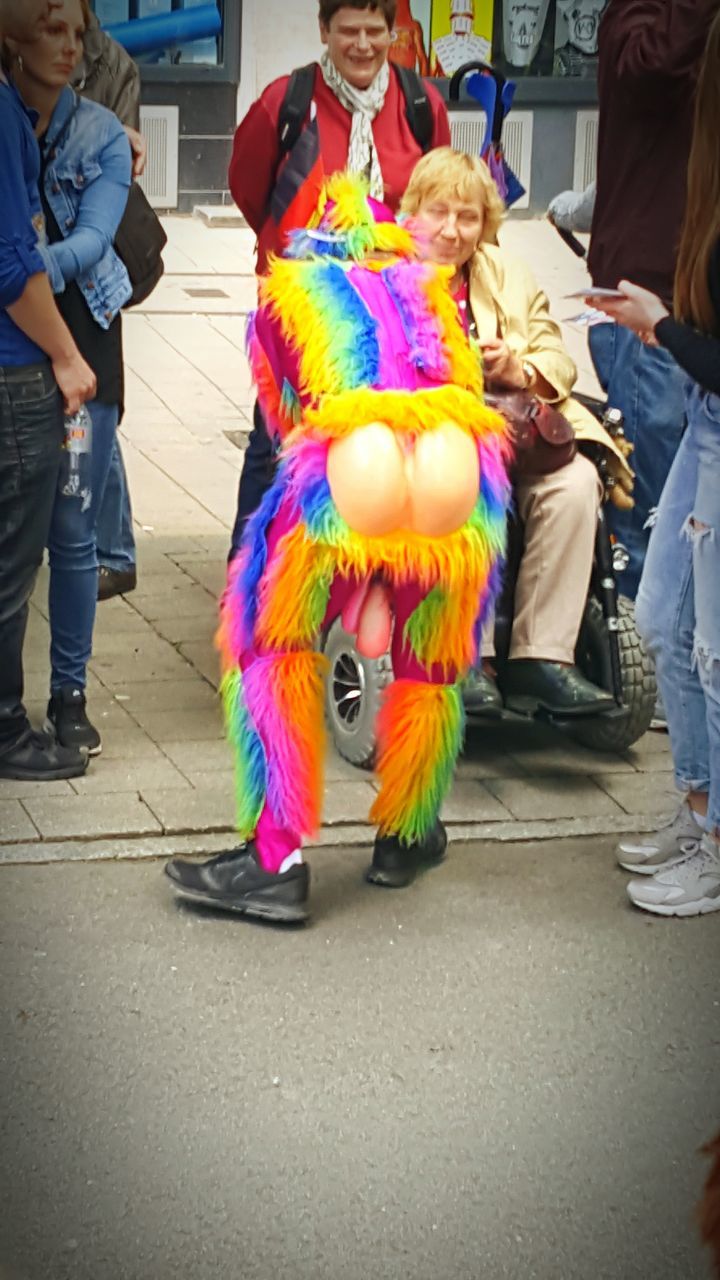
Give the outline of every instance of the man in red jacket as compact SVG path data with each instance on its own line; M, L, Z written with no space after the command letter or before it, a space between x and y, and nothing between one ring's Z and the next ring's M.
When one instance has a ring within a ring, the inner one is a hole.
M694 87L710 24L720 5L720 0L610 0L600 25L598 86L600 115L597 186L589 260L594 285L614 288L622 277L634 281L671 303L678 241L686 202L686 168L692 133ZM628 328L604 323L590 329L590 348L598 375L612 405L624 411L628 438L634 443L635 507L631 512L611 511L612 530L630 553L630 565L618 580L623 594L635 599L654 513L684 427L684 376L668 351L643 344Z
M229 174L229 186L235 202L258 237L258 272L264 272L268 253L282 249L284 225L300 224L304 178L310 208L324 177L345 168L368 176L371 195L397 209L413 168L423 150L408 121L408 104L396 71L389 62L397 0L319 0L320 37L326 51L316 66L302 136L289 154L281 143L280 116L290 80L288 75L271 82L237 128ZM241 477L231 555L237 551L245 521L258 506L274 475L273 448L257 406ZM443 100L435 87L424 88L432 118L428 148L450 144L449 120ZM276 208L282 174L287 195L285 216Z

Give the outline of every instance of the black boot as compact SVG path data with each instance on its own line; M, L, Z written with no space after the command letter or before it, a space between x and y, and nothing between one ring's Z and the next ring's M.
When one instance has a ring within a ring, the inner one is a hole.
M97 597L98 601L103 601L119 595L126 595L135 589L137 585L137 572L135 566L121 570L117 570L101 565L98 574L98 590Z
M397 836L376 837L372 863L366 874L367 882L383 887L400 888L408 886L415 878L419 871L439 864L444 860L447 848L447 833L443 824L438 820L433 828L423 841L405 846Z
M179 895L185 899L211 907L281 923L298 923L308 919L309 867L304 863L294 865L282 874L272 874L261 868L254 843L250 842L245 846L219 854L201 863L193 862L177 857L166 864L165 871Z
M612 695L589 681L576 666L568 666L558 662L535 659L516 659L508 662L502 672L501 683L506 706L510 709L528 715L540 709L560 717L579 717L611 711L617 705Z
M101 739L97 730L88 719L86 712L86 698L83 688L71 686L64 686L52 693L47 708L45 728L54 734L57 740L63 747L74 748L85 751L91 756L99 755L102 749Z
M29 730L8 749L0 753L0 778L27 781L53 781L83 776L89 763L87 753L60 745L45 734Z
M466 713L475 716L481 716L497 719L503 714L503 701L502 696L494 679L480 665L471 669L461 685L462 700Z

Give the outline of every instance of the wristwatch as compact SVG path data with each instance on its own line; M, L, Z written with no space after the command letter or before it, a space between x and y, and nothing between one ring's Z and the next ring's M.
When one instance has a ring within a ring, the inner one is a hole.
M526 361L522 361L522 370L526 380L525 390L529 390L536 376L536 371L533 365Z

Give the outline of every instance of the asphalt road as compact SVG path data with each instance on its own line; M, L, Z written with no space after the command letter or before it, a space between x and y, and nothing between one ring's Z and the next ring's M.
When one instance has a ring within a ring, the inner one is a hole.
M623 874L615 870L610 841L453 849L448 863L401 893L362 884L366 851L324 852L314 857L314 924L289 933L177 906L156 864L82 864L0 869L0 1067L2 1071L0 1256L2 1280L555 1280L692 1280L710 1275L692 1219L706 1169L697 1149L720 1125L720 916L688 921L654 920L626 907Z

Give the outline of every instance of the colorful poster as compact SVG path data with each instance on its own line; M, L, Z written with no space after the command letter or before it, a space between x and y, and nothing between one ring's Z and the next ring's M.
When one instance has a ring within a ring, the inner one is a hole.
M596 75L598 48L598 34L600 21L608 0L557 0L554 70L556 76L587 77Z
M431 0L398 0L396 14L393 43L390 52L391 61L425 76L429 75L430 27Z
M479 60L489 62L491 58L494 0L398 0L397 5L394 40L390 54L390 60L424 75L450 76L465 63Z
M490 63L492 54L493 0L433 0L431 18L430 43L430 73L437 76L450 76L465 63L478 60Z

